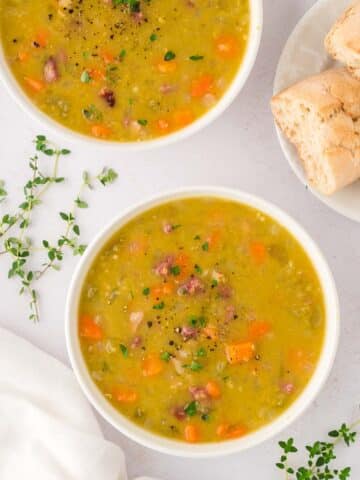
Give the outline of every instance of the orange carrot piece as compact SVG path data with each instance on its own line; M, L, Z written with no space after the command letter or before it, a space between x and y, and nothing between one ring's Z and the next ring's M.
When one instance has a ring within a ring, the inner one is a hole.
M111 133L111 132L110 128L104 125L100 124L96 124L91 127L91 134L99 138L108 138Z
M157 68L160 73L166 73L164 74L176 72L177 67L177 65L176 61L170 61L160 60L156 65Z
M100 53L101 57L106 64L114 63L115 59L114 55L110 52L105 50Z
M221 237L221 231L219 230L214 230L214 231L210 233L206 240L211 248L215 248L219 245Z
M202 334L207 338L214 340L218 339L218 331L217 327L210 325L208 325L202 329Z
M184 436L186 441L190 443L195 443L199 441L200 439L200 433L199 429L196 425L192 424L187 424L184 430Z
M252 242L250 246L250 254L256 263L260 265L264 263L266 259L267 255L267 251L265 246L263 243L259 242Z
M50 35L48 30L42 29L43 30L39 30L35 36L34 42L35 41L40 47L44 48L47 46L49 37Z
M85 314L80 317L79 324L79 332L81 337L84 337L93 340L100 340L103 338L103 334L102 329L99 325L97 325L91 316Z
M134 403L138 400L138 393L134 390L130 388L126 387L116 387L113 392L113 396L118 402L123 403L129 404Z
M91 68L93 69L89 69L88 72L92 80L99 81L105 80L106 78L106 74L104 70L99 68Z
M244 342L229 344L225 345L225 351L227 359L230 364L236 364L249 362L254 356L255 352L255 347L254 343L249 341L250 342Z
M213 90L214 80L212 76L207 74L206 74L194 79L191 84L190 93L192 97L196 98L200 98L204 96L205 94L209 93Z
M245 426L240 425L234 426L230 426L230 425L226 423L221 423L217 428L216 432L218 436L227 439L233 439L238 438L246 434L248 430Z
M17 55L18 60L21 62L26 62L29 58L29 52L25 50L20 50Z
M161 361L160 357L154 354L150 354L143 360L142 365L142 370L143 376L150 377L155 376L162 372L164 366L164 362Z
M161 118L157 120L154 125L156 130L159 134L165 134L169 132L171 128L170 121L165 118Z
M215 39L215 50L218 55L219 56L224 59L232 59L236 57L239 51L239 44L238 40L234 35L228 34L222 34Z
M26 83L33 91L38 92L42 91L45 87L44 81L30 77L24 77L24 80Z
M178 110L173 113L173 117L175 125L178 127L184 127L188 125L194 121L194 115L192 111L188 109L184 109L182 110Z
M160 297L171 295L174 291L174 286L172 283L166 282L168 283L163 283L159 285L155 286L151 288L151 294L153 298L162 298Z
M259 339L264 336L271 331L271 326L268 322L264 321L256 321L258 320L251 322L249 326L249 337L251 340L255 340Z
M220 397L221 395L221 390L217 382L215 381L209 381L206 385L205 387L206 391L210 397L215 398L215 399Z

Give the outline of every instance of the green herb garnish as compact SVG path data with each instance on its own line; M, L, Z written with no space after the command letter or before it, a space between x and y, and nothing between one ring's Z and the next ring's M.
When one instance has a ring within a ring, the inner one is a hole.
M142 126L146 126L148 122L146 119L138 119L137 122Z
M208 251L209 249L209 244L207 241L203 243L201 247L203 251Z
M171 354L170 353L166 351L167 352L162 352L160 356L161 360L166 361L164 362L169 362L171 358Z
M144 288L142 292L144 294L142 295L148 296L150 293L150 289L151 288L147 287L145 288Z
M174 59L176 57L175 53L171 51L167 51L164 56L164 60L166 61L170 61Z
M156 41L158 37L157 36L155 33L152 33L149 38L151 42L152 42Z
M192 371L197 372L195 371L200 371L203 367L200 363L194 360L193 360L190 365L189 367Z
M203 59L205 57L201 55L193 55L188 58L193 61L198 61Z
M84 83L89 83L91 81L91 77L88 71L86 70L84 70L81 75L80 78L81 82Z
M118 175L115 171L111 168L104 167L102 171L100 173L96 178L100 181L102 185L106 186L112 183L117 179Z
M203 271L201 267L197 264L195 264L194 267L195 271L199 274L202 274L202 270Z
M184 409L185 413L189 416L193 416L196 415L197 411L197 405L196 401L191 401Z
M119 347L122 354L125 358L127 358L129 353L128 350L128 348L123 344L119 344Z
M160 303L153 305L153 309L158 310L162 310L165 306L165 304L162 300Z
M180 267L181 266L175 265L171 267L170 268L170 274L174 276L176 276L180 275L181 270Z
M206 349L202 347L196 352L196 356L198 357L202 357L206 356Z

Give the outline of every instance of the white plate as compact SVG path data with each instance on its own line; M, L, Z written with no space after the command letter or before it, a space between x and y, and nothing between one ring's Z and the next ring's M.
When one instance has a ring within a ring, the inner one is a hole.
M274 83L274 94L305 78L338 65L327 54L324 47L324 39L333 24L350 3L350 0L320 0L309 10L294 29L285 46L278 65ZM323 202L337 212L360 223L360 185L359 181L330 196L323 196L309 185L295 148L285 137L277 127L277 132L281 147L291 167L300 180Z

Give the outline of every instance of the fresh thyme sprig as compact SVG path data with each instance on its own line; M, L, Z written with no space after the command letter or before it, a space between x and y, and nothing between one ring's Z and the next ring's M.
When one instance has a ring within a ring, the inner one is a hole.
M29 166L32 173L31 177L23 187L24 198L14 213L5 213L0 220L0 255L7 255L11 260L11 265L8 271L8 278L16 278L21 282L20 294L27 294L29 298L30 313L29 318L34 321L39 321L38 293L35 287L36 282L50 269L59 270L64 256L64 250L69 249L73 255L82 255L87 246L80 242L80 228L76 217L78 209L88 208L88 204L82 197L84 189L93 189L96 181L105 186L114 182L118 175L113 169L105 168L97 175L93 177L87 172L83 173L80 191L73 202L72 209L68 212L59 212L60 218L65 222L64 231L53 244L48 240L42 240L40 247L36 247L26 234L31 224L31 218L34 208L41 203L41 199L51 184L61 183L66 179L58 176L59 161L62 156L70 154L69 150L56 148L42 135L38 135L34 141L37 153L30 158ZM40 154L54 158L52 172L50 176L43 174L39 166ZM40 250L45 250L47 259L42 263L40 268L32 268L28 266L33 261L33 254ZM7 198L7 193L5 189L5 182L0 180L0 202Z
M324 441L317 441L312 444L305 447L308 454L308 459L305 465L298 467L297 469L289 464L289 456L298 452L298 450L294 443L294 439L290 438L286 441L280 441L279 445L283 452L278 463L276 465L279 469L284 471L286 476L286 480L329 480L333 479L346 480L350 478L351 472L351 467L340 468L333 468L333 462L336 458L335 452L335 448L338 443L342 441L348 447L355 442L357 434L354 430L359 421L349 426L343 423L338 430L333 430L328 433L328 437L332 440Z

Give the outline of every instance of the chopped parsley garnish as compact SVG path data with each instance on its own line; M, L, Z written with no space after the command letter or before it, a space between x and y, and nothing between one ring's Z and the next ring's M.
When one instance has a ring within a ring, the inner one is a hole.
M128 349L124 344L120 344L119 347L121 352L126 359L128 356Z
M176 57L175 53L169 50L169 51L166 52L164 56L164 60L166 61L170 61L174 59Z
M141 11L140 10L140 1L136 0L113 0L113 4L114 6L123 5L128 6L130 10L132 13Z
M138 119L137 122L142 126L146 126L148 122L146 119Z
M171 225L172 230L173 230L177 229L181 227L181 224L173 224L175 225Z
M97 108L94 104L90 104L89 106L85 107L82 111L83 114L86 119L91 121L96 120L101 120L102 118L102 112L99 110Z
M158 310L162 310L165 306L165 304L162 300L160 303L153 305L153 309Z
M218 287L218 281L215 279L213 279L211 285L212 288L216 287L217 285Z
M194 316L189 319L189 324L192 326L198 326L203 327L206 325L206 321L205 317L201 316L197 317Z
M193 416L196 415L197 411L197 405L196 401L193 401L187 405L184 409L185 413L189 416Z
M195 264L194 267L195 271L199 274L203 273L202 272L202 268L197 264Z
M203 243L201 247L203 251L208 251L209 249L209 244L207 241Z
M142 292L144 294L142 295L148 296L150 293L150 289L151 288L147 287L145 288L144 288Z
M91 81L91 77L88 71L86 70L84 70L81 75L80 78L81 82L84 83L89 83Z
M200 363L194 360L191 363L189 368L193 371L196 372L196 371L200 371L203 367Z
M170 267L170 272L173 276L177 276L179 275L181 271L180 266L176 265L173 265L175 266Z
M196 352L196 356L198 357L202 357L206 356L206 349L202 347Z
M150 41L152 42L156 41L158 37L157 36L155 33L152 33L149 38Z
M122 49L118 56L119 60L123 60L125 58L126 54L126 50L124 49Z
M195 61L201 60L205 57L201 55L193 55L189 57L190 60Z
M201 420L206 421L206 422L210 420L210 415L206 413L205 413L201 415Z
M164 362L169 362L171 358L171 354L169 352L165 351L166 352L162 352L160 356L161 360L166 361Z

